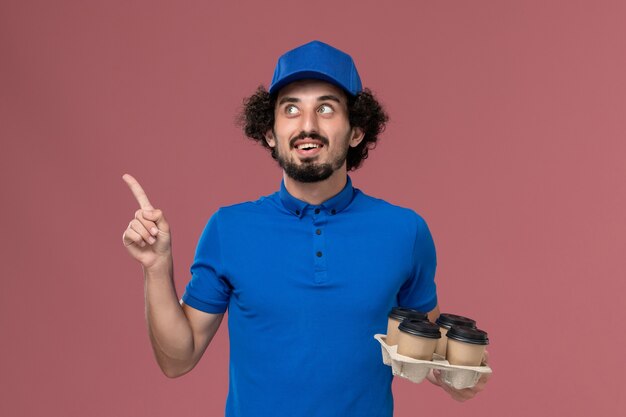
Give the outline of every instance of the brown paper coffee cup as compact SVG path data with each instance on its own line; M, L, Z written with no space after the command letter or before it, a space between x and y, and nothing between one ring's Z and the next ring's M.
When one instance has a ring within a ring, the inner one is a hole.
M406 319L399 326L397 354L421 360L431 360L437 344L437 340L441 337L438 325L425 321Z
M473 319L458 315L447 313L443 313L437 318L436 322L440 327L441 332L442 336L438 341L435 353L444 357L446 356L447 338L447 333L451 326L455 325L457 326L476 327L476 323Z
M485 349L489 342L486 332L475 328L452 326L446 335L448 339L447 344L446 359L451 365L472 366L480 366L481 364Z
M402 321L406 319L427 320L427 315L416 310L402 307L394 307L388 315L388 323L386 341L387 345L392 346L398 344L398 333L399 335L398 327Z
M400 321L396 319L392 318L388 318L388 324L386 338L386 344L390 346L397 345L398 343L398 335L399 331L398 328Z

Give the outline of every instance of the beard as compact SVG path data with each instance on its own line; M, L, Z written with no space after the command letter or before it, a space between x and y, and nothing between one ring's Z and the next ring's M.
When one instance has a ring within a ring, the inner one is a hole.
M301 159L301 164L297 164L291 160L289 155L282 155L278 149L278 147L274 148L275 156L279 166L283 169L287 176L298 182L308 183L312 183L326 180L336 171L340 169L346 161L349 147L347 145L338 156L329 162L325 163L315 163L315 157ZM309 133L303 132L291 140L293 144L297 139L308 137L321 140L324 144L324 146L328 146L329 142L327 138L315 133ZM289 148L293 148L292 144Z

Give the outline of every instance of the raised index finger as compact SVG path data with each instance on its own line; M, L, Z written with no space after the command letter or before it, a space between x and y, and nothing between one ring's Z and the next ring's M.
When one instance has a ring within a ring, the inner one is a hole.
M134 196L140 205L141 209L145 209L152 210L153 207L149 201L147 196L145 192L135 178L128 174L124 174L122 178L126 182Z

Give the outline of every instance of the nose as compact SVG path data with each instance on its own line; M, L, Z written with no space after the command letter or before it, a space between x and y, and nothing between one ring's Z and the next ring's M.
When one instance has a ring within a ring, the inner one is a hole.
M319 133L318 127L317 112L315 111L308 111L304 113L301 119L301 130L305 132L312 132Z

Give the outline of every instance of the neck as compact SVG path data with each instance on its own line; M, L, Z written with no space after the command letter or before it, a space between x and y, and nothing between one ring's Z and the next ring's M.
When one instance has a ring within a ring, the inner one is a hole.
M335 171L327 180L311 183L305 183L296 181L283 173L284 184L289 194L298 199L306 202L312 205L318 205L338 194L344 187L347 181L347 171L342 169Z

